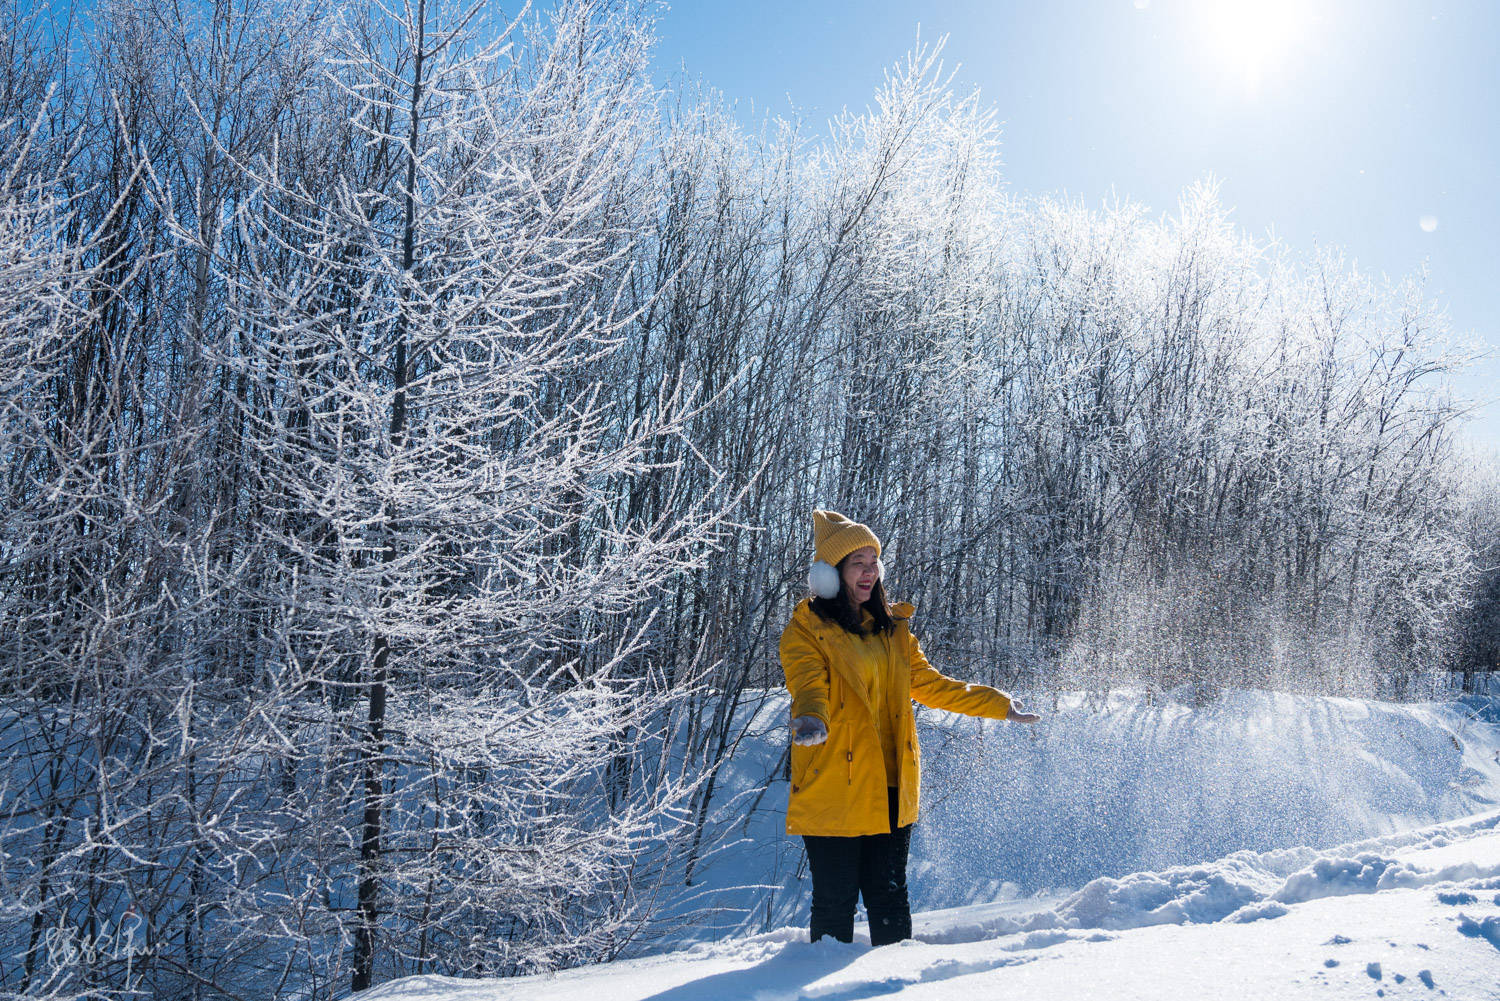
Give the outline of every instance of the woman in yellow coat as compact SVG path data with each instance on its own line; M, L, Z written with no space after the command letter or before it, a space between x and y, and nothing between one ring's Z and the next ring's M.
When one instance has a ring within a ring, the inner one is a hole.
M814 594L798 604L780 640L780 658L791 697L791 782L786 831L804 838L813 882L810 937L851 941L857 898L864 896L873 946L910 938L911 923L906 884L907 855L920 797L920 756L911 701L972 716L1032 723L1040 717L1020 712L1007 694L986 686L965 684L941 674L930 665L907 625L914 608L908 603L887 604L878 537L867 527L831 511L813 511L816 559L808 579Z

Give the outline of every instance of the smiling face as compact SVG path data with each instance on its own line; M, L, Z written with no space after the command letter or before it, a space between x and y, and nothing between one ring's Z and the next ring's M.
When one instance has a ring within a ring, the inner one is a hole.
M856 607L861 605L870 597L874 585L880 576L880 564L874 546L865 546L849 554L840 564L840 571L845 589Z

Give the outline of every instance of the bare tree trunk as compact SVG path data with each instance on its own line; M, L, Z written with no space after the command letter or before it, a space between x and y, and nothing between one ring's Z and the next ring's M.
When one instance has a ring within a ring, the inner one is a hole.
M362 751L364 759L364 807L358 894L360 923L356 931L351 990L360 991L372 986L375 960L375 941L380 918L379 901L380 885L379 872L384 806L385 723L390 650L389 637L381 633L374 637L368 705L368 724ZM410 276L414 260L416 175L425 47L425 0L417 0L415 34L402 237L402 278ZM406 431L407 327L410 304L409 298L397 318L392 369L395 390L390 425L392 458L402 450ZM382 549L382 562L387 565L395 559L396 535L395 512L387 510L382 531L387 539ZM390 604L389 580L382 579L382 608Z

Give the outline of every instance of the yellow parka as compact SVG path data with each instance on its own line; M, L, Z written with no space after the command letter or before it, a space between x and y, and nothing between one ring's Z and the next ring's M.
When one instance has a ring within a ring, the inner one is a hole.
M899 784L899 825L906 826L917 820L920 791L920 756L911 701L972 716L1005 719L1012 703L1005 693L985 686L966 684L941 674L930 665L907 624L915 608L904 601L890 606L896 629L879 644L858 644L840 625L817 616L808 598L798 604L779 642L780 658L791 697L791 717L814 715L826 723L829 737L822 745L791 747L791 782L786 831L791 835L858 836L890 832L887 787ZM886 662L873 668L885 671L887 706L871 706L860 668L854 661L871 649L883 650ZM889 782L875 715L890 710L900 774L897 782Z

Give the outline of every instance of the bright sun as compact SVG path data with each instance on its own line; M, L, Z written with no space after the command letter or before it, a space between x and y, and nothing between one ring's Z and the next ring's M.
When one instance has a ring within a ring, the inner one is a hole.
M1259 91L1266 82L1272 82L1285 67L1288 58L1305 40L1311 23L1310 0L1196 0L1191 5L1205 52L1214 65L1236 76L1253 92Z

